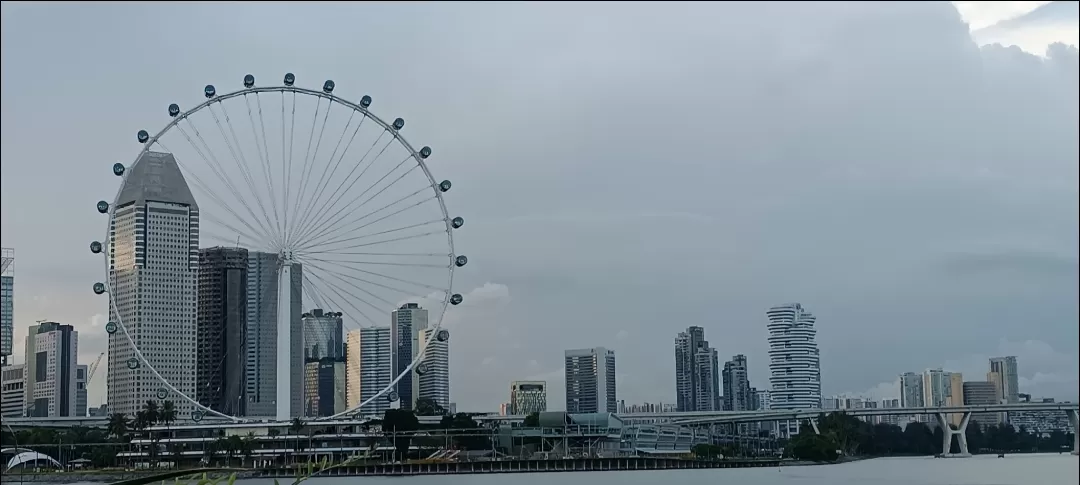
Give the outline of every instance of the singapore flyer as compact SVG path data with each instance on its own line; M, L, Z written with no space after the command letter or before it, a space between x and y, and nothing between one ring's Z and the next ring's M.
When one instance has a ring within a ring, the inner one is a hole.
M105 238L90 244L91 252L104 257L105 277L93 285L94 293L109 297L108 396L110 412L134 415L146 406L163 406L179 420L226 419L231 421L310 419L381 415L388 408L414 406L420 389L435 401L445 400L435 379L448 380L445 352L451 334L440 326L448 306L462 303L462 296L452 291L454 272L469 261L454 251L453 233L463 227L465 219L446 210L453 183L434 176L428 165L436 159L435 149L406 141L404 118L384 119L373 114L374 97L359 92L352 101L340 96L334 81L313 82L317 89L300 88L298 77L288 72L274 86L259 86L251 73L235 81L236 90L208 85L180 98L196 102L162 104L162 128L151 127L128 134L139 149L133 160L114 163L111 171L122 181L114 198L97 202L96 212L107 216Z

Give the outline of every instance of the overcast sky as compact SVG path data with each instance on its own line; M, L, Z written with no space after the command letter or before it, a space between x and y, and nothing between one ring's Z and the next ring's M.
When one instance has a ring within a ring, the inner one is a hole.
M816 314L825 394L869 390L884 398L897 373L941 366L982 380L989 355L1018 355L1022 391L1039 396L1078 396L1078 62L1075 15L1051 23L1070 45L1046 46L1047 28L1024 26L1021 48L978 45L952 3L789 3L465 4L15 4L4 2L2 25L2 245L16 248L16 353L28 326L39 318L69 323L79 329L81 362L89 363L104 349L106 300L89 292L103 268L85 248L102 233L104 221L91 207L117 190L108 166L134 157L134 131L164 125L162 108L179 96L192 101L206 83L235 84L248 72L274 80L290 70L307 79L334 79L344 96L368 92L379 99L378 112L409 119L409 136L438 148L437 177L455 181L447 204L470 222L454 239L471 261L454 284L467 300L446 317L452 330L452 398L464 410L496 410L513 379L546 378L553 409L563 406L562 350L603 345L617 352L619 397L630 402L674 401L673 338L685 326L701 325L723 358L747 353L753 385L767 387L765 309L796 300ZM1032 4L1005 10L962 4L974 27L987 27L1032 11ZM90 404L103 402L105 379L100 375L91 387Z

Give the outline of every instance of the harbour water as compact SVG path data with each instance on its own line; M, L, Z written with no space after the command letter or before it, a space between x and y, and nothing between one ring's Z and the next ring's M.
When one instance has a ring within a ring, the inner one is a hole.
M1080 482L1080 458L1067 454L1019 454L998 458L993 455L981 455L964 459L937 459L929 457L882 458L835 465L801 466L780 468L681 470L613 472L570 472L527 474L490 474L401 477L343 477L317 478L306 481L306 485L355 485L359 479L365 484L429 485L504 485L510 481L517 485L657 485L692 485L715 484L748 485L1030 485L1075 485ZM248 485L273 485L270 479L252 479L239 482ZM100 485L84 483L76 485Z

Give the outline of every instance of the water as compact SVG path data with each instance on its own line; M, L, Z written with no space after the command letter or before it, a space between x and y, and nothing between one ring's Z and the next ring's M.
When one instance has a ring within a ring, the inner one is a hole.
M523 474L457 475L409 477L323 478L307 480L306 485L355 485L359 479L364 484L429 485L549 485L710 485L718 484L749 485L1077 485L1080 481L1080 458L1067 454L1042 454L1038 455L1013 455L1002 458L986 455L963 459L938 459L927 457L874 459L845 464L756 469L727 469L615 472L587 472ZM270 485L273 481L259 479L237 482L246 485Z

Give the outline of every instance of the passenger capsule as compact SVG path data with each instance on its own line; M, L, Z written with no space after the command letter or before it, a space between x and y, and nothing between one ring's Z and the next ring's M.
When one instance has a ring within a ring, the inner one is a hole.
M463 302L463 296L460 294L453 294L450 299L450 303L453 305L457 305Z
M415 370L416 373L421 376L428 373L429 369L428 364L423 362L419 364L418 364Z
M462 267L466 265L468 261L467 257L463 255L458 255L455 259L455 265L458 267Z
M94 241L90 244L90 248L91 252L96 254L101 253L103 249L103 244L98 241Z
M461 217L456 217L451 220L451 226L455 229L460 228L462 227L464 223L464 219Z
M105 329L108 334L114 334L118 329L118 325L114 322L111 321L106 324Z
M386 398L388 402L395 402L399 400L399 396L397 392L392 390L387 394Z
M397 118L393 121L392 126L394 130L400 130L404 127L405 123L405 121L401 118Z
M125 170L125 166L121 163L116 163L112 166L112 170L115 176L121 176L124 174Z
M206 85L204 89L204 94L206 98L211 98L215 96L216 94L216 90L214 86L212 85Z
M138 359L134 357L127 359L127 367L132 370L137 369L140 365L140 363Z
M420 156L422 159L426 159L431 155L432 151L430 147L426 146L424 146L419 152Z
M93 285L93 290L95 294L100 295L104 293L105 293L106 289L104 284L100 282L98 282Z
M446 192L450 189L452 185L450 181L449 180L445 180L441 182L440 182L438 187L441 192Z
M164 388L158 388L156 392L156 395L159 400L164 400L168 395L168 390Z
M368 95L364 95L361 99L359 103L361 107L366 108L370 106L372 102L372 98Z
M284 77L284 84L287 86L293 86L293 85L295 81L295 75L292 73L286 73Z
M335 87L335 83L331 80L327 80L326 82L325 80L323 87L323 91L328 94L332 93Z
M191 415L191 419L195 422L200 422L203 416L203 413L197 410L193 411Z
M145 143L149 140L149 135L147 131L145 130L140 130L137 134L137 139L139 143Z
M168 108L168 112L170 117L175 117L179 115L180 113L180 109L178 105L179 104L172 103L174 104L170 104Z
M255 82L255 77L251 74L246 74L243 80L243 84L245 88L251 88L254 86Z
M96 207L99 213L106 214L109 210L109 204L105 201L99 201L96 205Z
M449 340L450 335L447 329L440 329L436 335L436 339L440 342L445 342Z

